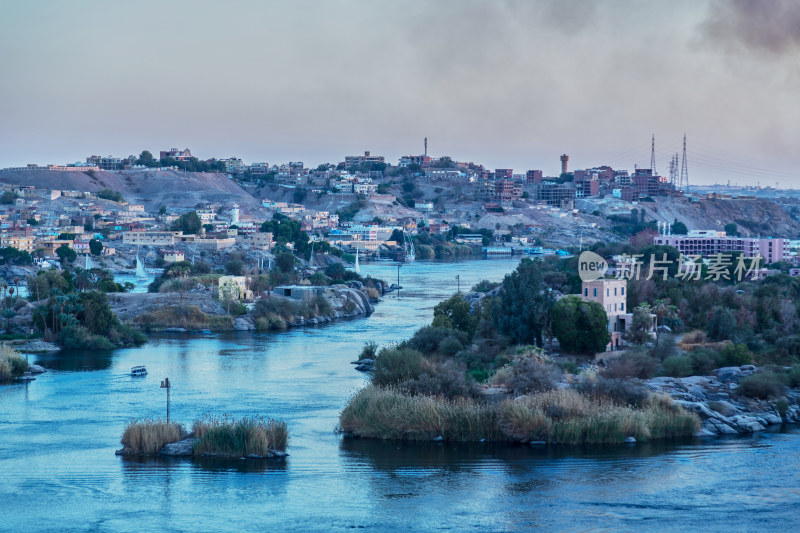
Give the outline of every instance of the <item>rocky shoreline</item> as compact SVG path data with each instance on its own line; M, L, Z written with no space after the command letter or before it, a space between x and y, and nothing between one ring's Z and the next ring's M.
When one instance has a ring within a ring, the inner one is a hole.
M715 370L712 375L677 378L669 377L657 377L645 381L645 385L653 392L669 395L675 403L698 415L703 423L695 437L714 437L730 435L745 435L764 430L768 427L786 423L791 424L800 423L800 393L796 390L787 390L783 399L762 399L748 398L735 394L740 382L744 377L755 374L758 370L754 365L745 365L738 367L725 367Z

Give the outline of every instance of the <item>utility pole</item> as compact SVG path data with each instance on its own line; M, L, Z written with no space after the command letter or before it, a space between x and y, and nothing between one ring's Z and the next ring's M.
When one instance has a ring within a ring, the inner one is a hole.
M171 385L169 381L169 378L165 378L165 379L161 381L161 385L159 386L163 389L166 389L167 397L167 425L170 421L170 393Z
M456 275L457 285L457 293L460 294L460 275Z
M400 293L400 269L402 265L401 263L398 263L397 280L397 293L399 299Z

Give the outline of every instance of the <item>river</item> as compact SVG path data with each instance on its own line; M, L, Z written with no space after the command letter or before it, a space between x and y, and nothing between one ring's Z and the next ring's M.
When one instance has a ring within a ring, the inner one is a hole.
M456 291L456 274L463 290L483 278L499 280L516 266L517 260L501 259L452 263L415 262L400 268L402 292L386 296L371 317L272 334L188 335L155 337L143 348L31 357L50 370L29 384L0 386L0 531L84 531L339 530L363 527L378 530L523 530L538 527L561 530L735 530L797 528L800 522L800 431L772 432L751 437L697 442L587 448L384 443L343 439L335 433L339 410L366 379L350 365L366 339L384 343L404 339L431 319L434 304ZM207 461L121 458L114 455L125 423L132 418L165 416L165 395L158 385L165 376L172 382L172 418L187 423L205 413L241 415L262 414L287 420L290 432L289 458L285 462ZM396 282L398 267L387 264L363 264L361 272ZM144 363L150 372L146 378L130 378L130 367Z

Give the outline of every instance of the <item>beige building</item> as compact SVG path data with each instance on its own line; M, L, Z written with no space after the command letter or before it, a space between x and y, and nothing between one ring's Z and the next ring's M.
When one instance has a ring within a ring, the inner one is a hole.
M219 283L219 291L218 295L220 300L225 300L228 295L226 292L229 287L234 287L238 290L237 299L248 299L252 297L252 292L247 287L248 278L245 276L221 276L218 281Z
M607 346L607 351L620 349L622 342L622 335L630 325L632 318L632 314L627 312L626 305L626 280L616 279L600 279L582 282L582 300L596 302L602 305L608 316L608 330L611 335L611 340Z
M234 246L236 241L235 238L229 238L195 238L194 242L199 248L217 251Z
M123 244L150 246L172 246L175 242L175 232L163 231L128 231L123 233Z
M2 235L0 238L0 246L5 247L12 247L21 251L34 252L34 237L23 237L7 235Z
M252 237L252 248L260 250L270 250L273 245L273 234L270 232L255 232Z

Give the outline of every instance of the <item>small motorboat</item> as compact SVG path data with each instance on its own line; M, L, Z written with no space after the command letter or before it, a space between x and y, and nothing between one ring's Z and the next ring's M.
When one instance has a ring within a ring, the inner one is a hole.
M146 366L135 366L131 368L131 376L135 377L140 376L146 376L148 372L147 371L145 367Z

